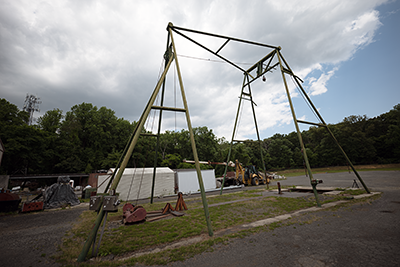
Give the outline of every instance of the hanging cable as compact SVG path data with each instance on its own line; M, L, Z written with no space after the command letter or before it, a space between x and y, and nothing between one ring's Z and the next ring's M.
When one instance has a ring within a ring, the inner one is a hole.
M239 127L242 115L244 103L243 104L242 106L241 104L241 110L240 108L239 114L238 121L236 129L239 129ZM236 130L235 133L235 135L233 139L235 140L238 133L238 130ZM242 95L241 93L240 101L242 101Z
M205 58L195 57L184 55L178 55L176 56L182 57L198 60L206 61L210 62L223 63L227 63L226 61L220 60L214 60ZM240 65L238 64L243 65L252 65L255 63L246 63L232 62L235 64Z
M152 125L150 131L151 132L153 132L154 126L156 115L156 111L154 110L152 110ZM156 101L156 105L159 105L159 95L158 93ZM160 115L161 111L161 109L159 112Z
M129 189L127 197L125 202L128 202L131 190L132 184L133 186L133 181L135 176L136 170L136 163L134 158L134 171L131 179L131 183Z
M290 75L291 79L294 84L294 85L299 93L302 97L303 99L306 103L309 108L320 123L322 123L322 122L319 118L316 113L313 109L310 104L305 97L303 93L298 87L295 81L294 80L292 75Z
M145 169L144 165L143 167L140 183L138 188L138 192L137 194L135 206L137 206L138 200L140 196L140 192L142 184L144 173Z

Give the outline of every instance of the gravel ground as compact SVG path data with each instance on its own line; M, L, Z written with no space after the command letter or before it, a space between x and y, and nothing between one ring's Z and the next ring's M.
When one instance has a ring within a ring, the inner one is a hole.
M329 210L321 211L302 216L300 219L311 223L292 225L278 228L273 231L251 235L242 239L236 239L227 245L216 246L213 252L204 253L186 261L174 263L169 266L302 266L399 266L400 258L400 204L400 171L373 171L360 173L370 190L383 192L382 197L370 204L359 204L333 211ZM0 244L1 266L60 266L51 259L67 230L69 230L82 212L87 209L87 204L82 204L71 209L46 211L34 213L0 217ZM346 173L318 174L313 178L324 179L324 186L343 187L351 187L355 175ZM283 185L309 185L309 179L304 177L292 177L279 182Z
M58 246L61 242L67 230L71 229L73 224L78 218L81 213L88 208L87 203L83 203L70 209L47 210L40 212L13 215L0 217L0 238L1 242L0 251L1 266L20 266L61 266L53 261L50 256L56 252Z

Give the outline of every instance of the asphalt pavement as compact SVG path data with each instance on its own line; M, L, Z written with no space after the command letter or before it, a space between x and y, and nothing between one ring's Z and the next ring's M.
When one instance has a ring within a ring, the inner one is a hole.
M303 215L297 218L294 224L277 228L272 231L250 235L241 239L232 239L229 244L215 246L213 252L206 252L185 261L173 263L167 266L227 266L231 267L240 266L400 266L400 171L369 171L359 173L370 190L383 192L382 196L377 200L333 210L323 210ZM61 266L51 259L66 232L73 226L82 211L87 209L87 205L82 204L72 209L57 210L0 217L0 266ZM351 187L357 178L353 173L315 174L313 178L324 180L318 187ZM283 185L293 185L310 186L309 178L304 176L298 176L279 181ZM273 180L272 185L277 183ZM357 182L361 188L361 183Z
M220 266L234 267L239 266L341 266L400 266L400 171L369 171L360 173L361 177L371 191L379 191L383 193L379 199L371 202L365 202L337 209L324 210L304 215L298 218L299 222L291 225L277 228L271 231L251 235L241 239L234 239L227 245L220 245L215 247L213 252L203 253L183 262L176 262L167 266L191 266L198 267L205 266L209 267ZM353 173L316 174L314 178L323 180L323 184L318 186L341 187L351 187L356 178ZM310 186L309 177L303 176L299 177L291 177L286 180L280 181L281 185L297 185Z

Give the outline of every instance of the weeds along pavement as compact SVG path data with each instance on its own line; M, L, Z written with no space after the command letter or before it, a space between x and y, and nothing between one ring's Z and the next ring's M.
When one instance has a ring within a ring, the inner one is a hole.
M204 213L200 198L186 199L188 209L183 217L172 217L157 221L127 226L121 224L122 213L110 214L97 258L93 258L84 263L90 265L110 265L121 266L132 265L138 263L150 265L162 265L177 261L182 261L213 249L214 246L222 245L234 239L262 231L271 231L275 228L296 222L293 218L299 217L338 205L358 202L359 197L371 199L377 199L379 195L362 194L364 190L350 191L345 191L337 195L325 195L319 197L324 206L317 208L313 194L294 194L298 197L290 197L290 193L285 193L285 197L280 196L275 192L269 192L265 186L254 189L219 196L219 195L208 197L210 216L214 233L214 237L209 237L204 217ZM82 214L80 222L73 229L60 247L60 253L56 256L56 260L64 264L73 264L79 254L84 242L88 235L96 215L92 212L87 211ZM154 210L161 209L166 203L157 203L152 205L144 204L145 210Z

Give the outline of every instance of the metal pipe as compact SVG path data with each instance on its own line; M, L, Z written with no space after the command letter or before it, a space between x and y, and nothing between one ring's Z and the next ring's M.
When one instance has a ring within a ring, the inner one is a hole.
M234 138L236 131L238 120L240 110L242 99L242 97L240 97L235 121L233 130L232 137L229 150L228 155L226 162L229 162L231 154ZM223 189L227 171L228 165L226 165L223 178L223 181L221 185L220 195L222 195ZM241 94L243 94L244 85L246 80L246 75L244 75Z
M311 100L308 95L303 88L301 84L298 80L299 79L298 77L293 75L297 84L305 97L310 104L314 111L317 115L320 120L323 124L323 125L327 130L330 135L331 136L349 164L356 176L359 180L368 194L370 191L364 182L345 152L333 134L316 108ZM282 58L289 69L290 69L283 57ZM301 121L300 121L298 122L303 122ZM317 126L322 126L320 125L319 125Z
M118 169L120 166L122 161L125 156L128 149L137 130L141 120L143 119L143 114L142 114L135 126L134 130L131 135L126 145L122 154L121 155L114 171L111 178L106 187L104 193L108 193L107 192L114 179ZM153 104L149 103L155 94L155 91L154 90L147 104L145 109L146 109Z
M213 232L208 208L208 205L205 193L204 185L201 173L199 161L192 128L190 119L188 106L187 103L182 79L179 65L177 56L175 44L171 29L173 23L169 23L168 30L170 35L174 53L174 57L180 86L182 98L183 103L186 110L186 118L190 135L190 139L196 168L198 179L202 200L204 210L208 229L209 236L213 236Z
M252 83L257 80L263 75L268 72L272 69L274 69L278 64L279 66L279 62L270 67L265 69L266 70L262 72L262 74L254 78L246 84L246 86Z
M186 112L186 110L181 108L166 107L160 106L152 106L152 109L161 110L171 111L180 112Z
M143 118L140 122L139 127L138 125L138 130L135 134L134 138L133 138L129 148L123 162L122 162L121 166L111 187L111 189L115 190L121 178L125 168L127 164L135 146L139 138L140 134L139 134L142 129L143 129L145 121L147 118L151 110L151 106L154 102L162 84L162 82L164 79L172 62L173 58L172 56L165 69L156 86L155 90L155 94L153 94L151 100L150 99L151 104L146 109L143 114Z
M155 182L156 174L157 162L158 154L160 139L160 134L162 118L163 106L164 101L165 85L166 77L164 77L162 85L162 89L160 106L160 110L158 126L157 137L155 152L154 162L153 175L152 179L151 198L150 203L153 204L154 193L155 187ZM168 31L167 39L166 50L166 54L168 54L169 44L170 34ZM167 67L167 60L166 58L164 69ZM151 107L154 108L154 107L155 106Z
M274 56L276 52L274 49L273 51L272 51L263 58L256 63L245 72L249 73L255 69L255 67L256 69L258 65L261 61L262 63L269 58L271 58L271 60Z
M149 102L142 116L139 124L125 156L111 186L110 191L116 189L124 171L127 164L132 154L134 148L138 140L140 133L143 128L145 122L151 109L151 105L153 104L161 86L162 82L165 77L168 70L173 60L172 56L167 65L167 67L164 71L160 79L157 84L153 94L152 95ZM101 208L91 232L90 233L79 256L77 261L80 262L84 261L92 243L96 235L102 220L104 216L103 208Z
M206 35L225 39L229 39L233 41L241 42L253 45L261 46L279 50L281 48L279 47L278 47L261 43L245 40L231 37L215 34L213 34L196 30L175 26L171 23L170 24L172 29L176 32L176 30L188 31L189 32Z
M318 193L315 186L312 181L314 180L312 174L311 170L306 151L304 145L299 127L297 121L289 91L286 80L281 60L281 56L279 51L277 51L277 55L280 65L281 72L285 87L286 92L291 110L292 115L295 126L300 144L303 155L306 165L309 174L310 182L313 188L313 192L317 203L317 206L320 207L321 205L318 198Z
M230 64L236 68L242 71L242 72L246 72L244 69L234 63L222 56L216 53L210 49L201 44L184 34L178 31L174 28L171 29L175 30L173 31L185 38L209 52L217 57L218 57L226 62Z
M328 126L323 124L310 122L299 120L297 120L297 122L305 124L306 124L322 127L326 127Z
M250 94L251 105L253 113L253 117L255 125L258 141L260 148L261 161L262 161L265 178L265 180L267 180L266 169L264 160L263 155L262 148L262 144L260 138L257 121L256 118L255 110L254 106L253 97L252 99L251 89L250 85L248 85L248 89ZM248 74L247 76L246 74L247 80L249 82ZM269 184L267 182L267 188L269 188Z

